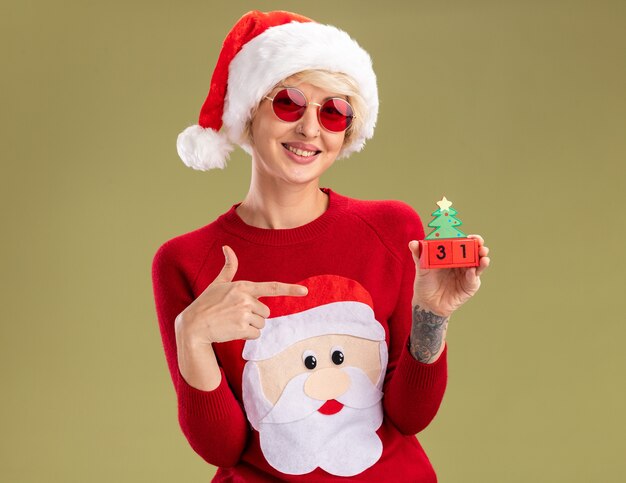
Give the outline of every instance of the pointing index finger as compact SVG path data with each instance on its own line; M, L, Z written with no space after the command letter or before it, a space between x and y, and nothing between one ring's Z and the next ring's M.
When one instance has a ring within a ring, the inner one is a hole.
M303 285L285 283L273 281L274 282L252 282L250 290L250 294L255 297L272 296L303 296L308 294L308 288Z

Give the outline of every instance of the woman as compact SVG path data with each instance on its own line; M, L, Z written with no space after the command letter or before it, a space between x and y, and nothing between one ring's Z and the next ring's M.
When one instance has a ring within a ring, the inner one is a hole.
M447 270L417 270L418 240L425 237L420 219L411 207L399 201L360 201L319 186L319 178L336 160L360 149L372 137L378 109L376 82L368 54L344 32L288 12L250 12L240 19L226 37L198 123L180 134L177 148L185 164L197 169L223 168L233 141L252 155L251 183L247 196L211 224L166 242L157 252L153 265L155 300L167 361L177 394L180 426L194 450L208 462L219 467L214 481L398 481L425 482L436 481L435 473L415 436L436 414L445 390L447 376L445 335L449 316L478 290L481 272L490 264L481 237L479 268Z

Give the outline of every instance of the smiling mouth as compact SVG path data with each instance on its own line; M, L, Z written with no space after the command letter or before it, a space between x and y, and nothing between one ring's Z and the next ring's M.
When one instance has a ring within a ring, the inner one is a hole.
M291 146L283 142L282 146L289 151L299 156L304 157L312 157L322 152L319 150L316 151L304 150L297 148Z

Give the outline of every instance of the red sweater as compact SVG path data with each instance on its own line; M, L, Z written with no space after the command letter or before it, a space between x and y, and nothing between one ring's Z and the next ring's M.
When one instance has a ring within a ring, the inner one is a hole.
M419 363L406 349L411 325L411 307L415 267L408 245L411 239L423 239L424 231L418 215L408 204L398 201L363 201L343 196L326 187L321 189L329 195L329 207L320 217L305 225L290 229L264 229L247 225L235 211L238 203L212 223L189 233L173 238L160 247L153 260L152 275L157 314L167 362L177 395L179 423L192 448L209 463L219 467L214 481L353 481L436 482L435 473L415 435L428 425L438 410L445 390L447 377L447 347L434 364ZM219 387L211 391L203 391L189 386L178 371L174 320L215 278L224 265L223 245L229 245L237 255L240 264L234 280L297 282L316 275L332 274L358 281L371 295L376 320L384 327L388 352L388 362L383 387L383 422L376 432L382 443L382 455L374 464L357 475L347 477L335 476L319 468L303 475L287 475L268 465L259 443L259 433L249 425L242 403L243 340L213 345L223 376Z

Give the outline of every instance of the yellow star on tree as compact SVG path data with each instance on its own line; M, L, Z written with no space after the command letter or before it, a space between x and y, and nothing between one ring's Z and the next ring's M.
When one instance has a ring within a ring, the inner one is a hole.
M440 208L443 212L443 210L448 211L450 207L452 204L453 203L448 200L447 200L445 196L441 200L436 203Z

